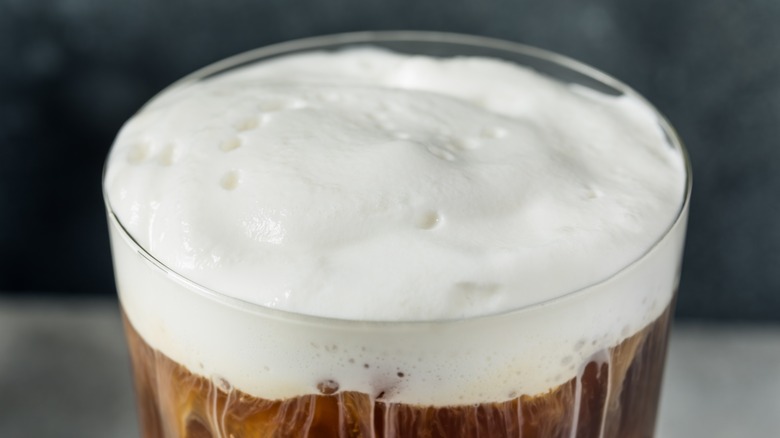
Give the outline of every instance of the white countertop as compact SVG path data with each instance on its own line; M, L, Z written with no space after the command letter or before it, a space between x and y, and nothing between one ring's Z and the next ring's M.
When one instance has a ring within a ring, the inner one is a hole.
M116 301L78 298L68 300L31 295L26 298L11 298L0 296L0 438L25 437L138 437L128 358ZM664 385L658 431L659 438L780 437L780 324L726 324L679 322L673 329Z

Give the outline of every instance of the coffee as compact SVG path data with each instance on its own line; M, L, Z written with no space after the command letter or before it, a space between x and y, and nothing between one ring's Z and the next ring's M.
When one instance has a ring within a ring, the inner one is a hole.
M517 65L530 60L560 69L569 67L523 48L502 51L476 38L432 42L429 34L416 34L423 42L405 41L399 51L429 51L437 57L389 52L398 35L387 38L340 37L259 52L255 61L235 60L236 69L208 70L161 93L128 122L118 136L108 160L105 185L117 282L132 352L144 428L148 436L303 436L404 436L648 436L652 434L669 317L676 287L687 210L684 154L664 120L634 92L611 80L592 77L575 64L563 82ZM479 48L492 56L441 57L444 52L474 54Z
M473 436L534 438L541 437L616 438L653 436L666 347L670 313L668 308L658 320L613 348L595 356L582 367L575 378L542 394L517 396L509 400L466 405L442 406L423 406L384 402L382 393L373 395L351 391L339 392L338 381L321 381L320 393L281 400L267 400L242 393L225 380L214 381L196 375L149 346L126 321L144 437L176 436L185 438L279 436L354 437L438 437Z

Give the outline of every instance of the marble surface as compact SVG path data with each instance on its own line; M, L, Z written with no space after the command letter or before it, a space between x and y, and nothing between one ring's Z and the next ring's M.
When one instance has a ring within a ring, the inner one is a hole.
M128 361L116 300L78 299L67 300L41 297L7 298L0 297L0 437L117 437L138 437ZM660 438L778 437L780 413L780 325L752 325L681 322L674 327L665 379L658 434Z

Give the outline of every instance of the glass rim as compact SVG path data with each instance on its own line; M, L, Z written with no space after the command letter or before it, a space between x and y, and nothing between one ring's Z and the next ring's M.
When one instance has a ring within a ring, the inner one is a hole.
M287 53L339 45L402 42L412 43L455 44L502 51L545 61L586 76L623 93L637 98L655 114L662 129L672 147L679 151L684 162L685 178L683 198L672 221L644 252L607 276L594 282L550 298L502 311L465 317L423 320L365 320L313 315L271 307L237 298L204 286L169 267L153 255L134 238L118 218L110 202L106 187L106 175L113 144L110 148L105 160L101 179L103 198L110 224L120 232L124 241L149 263L162 271L167 277L194 292L226 305L275 319L290 320L327 326L342 325L349 327L416 327L422 325L454 324L518 314L530 311L580 295L621 275L648 257L670 234L684 218L684 214L689 207L692 184L692 170L688 152L676 131L663 114L640 94L621 81L593 67L564 55L520 43L488 37L456 33L429 31L406 31L368 31L341 33L303 38L272 44L240 53L207 65L185 76L166 87L145 102L134 115L169 90L193 83L247 64Z

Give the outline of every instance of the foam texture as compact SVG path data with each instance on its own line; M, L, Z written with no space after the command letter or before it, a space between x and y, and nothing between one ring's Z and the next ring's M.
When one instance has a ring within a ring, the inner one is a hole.
M580 363L651 323L669 305L676 282L686 214L678 216L685 192L685 168L681 152L668 143L655 111L635 95L607 96L579 86L565 84L507 62L478 58L433 59L368 48L333 53L317 52L282 57L202 81L174 87L151 101L123 127L110 153L105 182L108 202L133 239L163 264L196 283L238 300L305 315L354 320L334 323L257 310L240 304L219 305L147 262L115 227L111 230L117 278L124 309L135 328L153 346L197 373L226 379L241 390L270 399L314 392L323 380L336 380L342 390L384 391L389 400L434 404L471 403L542 392L575 376ZM548 304L518 312L509 311L543 302ZM418 321L388 325L378 321Z

